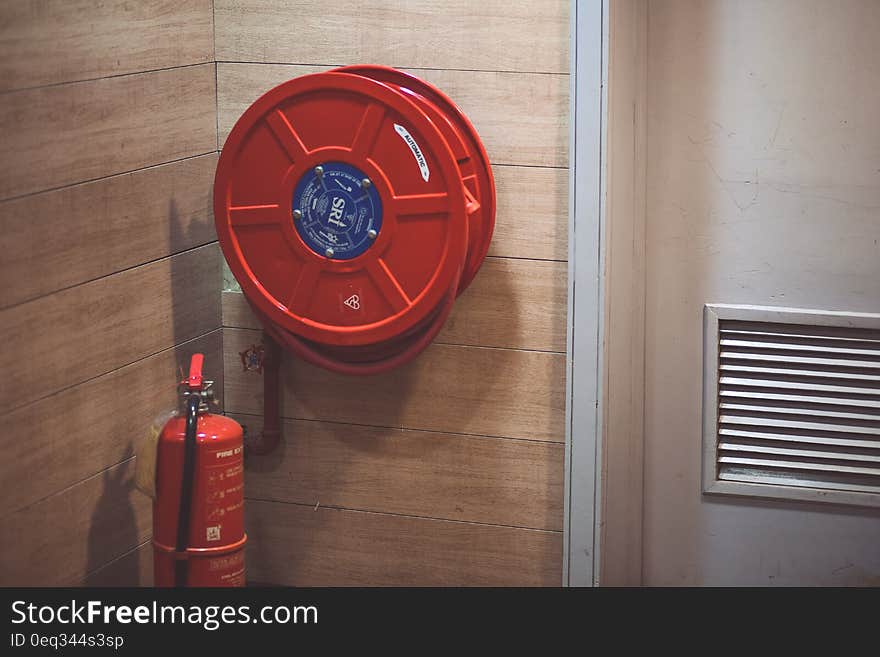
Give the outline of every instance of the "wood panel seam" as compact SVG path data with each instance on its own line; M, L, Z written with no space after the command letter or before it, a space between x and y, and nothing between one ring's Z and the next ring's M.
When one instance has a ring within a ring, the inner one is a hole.
M312 509L316 511L320 509L328 509L381 516L387 516L399 518L408 518L431 521L485 527L496 527L551 534L562 534L562 530L555 530L513 525L451 519L438 517L370 510L334 505L316 505L254 497L250 497L246 494L245 499L258 502L286 505Z
M557 355L565 355L566 351L560 351L541 349L533 349L517 347L508 347L483 345L444 341L441 337L431 342L434 344L466 348L518 352ZM237 326L222 324L220 328L225 328L237 330L261 332L263 330L249 326ZM237 292L227 291L222 293L228 293L237 294Z
M508 162L501 162L499 163L492 163L492 168L499 167L519 168L536 169L562 170L567 171L570 167L561 165L539 164L518 163Z
M140 70L102 76L69 80L53 83L22 87L0 91L0 97L8 96L13 94L53 88L58 87L125 77L155 73L195 67L210 64L215 64L215 69L217 61L209 60L195 63Z
M0 163L2 170L0 192L4 198L12 198L197 154L210 152L216 145L213 132L213 96L210 92L215 84L212 62L147 73L137 73L15 92L6 95L1 118L5 130Z
M563 445L558 441L491 434L470 433L445 430L437 430L398 426L368 424L322 419L299 417L291 417L282 415L280 419L289 421L319 423L364 428L382 429L427 434L448 435L460 437L480 439L491 439L509 441L518 441L526 443L535 443L549 445ZM259 419L260 415L247 412L240 412L223 408L223 414L228 416L251 417Z
M182 341L220 327L220 294L208 293L217 281L206 278L217 274L219 250L214 243L87 283L4 311L1 334L8 345L17 344L18 350L48 349L61 355L53 368L39 372L29 367L26 361L15 358L11 349L4 353L5 376L2 413L18 409L28 403L117 369ZM108 345L110 328L135 330L148 317L139 317L138 313L150 313L159 310L153 331L136 332L129 341L118 341ZM202 276L185 288L188 298L161 291L170 288L175 268L181 276ZM98 294L102 304L117 303L112 309L104 309L106 319L103 328L95 330L89 318L94 306L94 294ZM129 286L158 284L164 286L151 295L141 295ZM78 340L79 348L73 348L72 340ZM72 320L63 315L75 312ZM57 322L68 324L65 331ZM175 323L173 314L181 313ZM131 293L139 296L131 300Z
M568 163L567 141L563 137L565 130L569 74L539 74L514 71L483 72L403 67L404 72L419 76L456 97L459 104L476 126L493 164L528 164L552 168ZM327 67L316 65L249 63L222 63L218 63L219 83L221 142L227 137L229 129L248 104L267 89L299 75L326 71ZM491 110L493 104L515 108L501 114ZM542 100L535 111L527 112L528 100Z
M438 430L417 428L409 426L400 426L347 422L313 418L280 415L281 420L319 422L356 427L435 433L464 437L470 437L484 439L512 440L533 443L556 445L562 445L563 441L545 440L534 438L524 438L520 436L511 436L500 434L486 434L462 432L447 430ZM260 418L253 413L231 410L225 407L223 411L225 415L247 416Z
M532 262L544 262L565 263L569 262L565 259L555 258L540 258L520 256L500 255L495 255L487 254L484 259L506 260L510 260Z
M149 538L122 554L107 561L96 568L86 572L82 577L72 579L71 582L76 582L82 586L87 586L86 581L96 574L105 569L128 557L152 543L152 536Z
M39 300L57 293L68 291L80 286L95 282L118 274L125 273L140 267L148 266L173 257L186 254L191 251L218 243L216 239L210 241L202 243L177 251L173 251L168 254L113 271L103 275L83 280L74 284L64 286L28 299L5 306L0 306L0 312L13 309L25 304Z
M450 342L439 339L434 339L433 344L457 347L479 349L488 349L502 351L507 351L556 355L565 355L566 351L560 351L536 349L532 349L507 347L480 345L457 342ZM223 324L220 328L254 331L261 331L261 329L256 329L252 327L227 325Z
M218 154L220 150L219 101L219 68L216 51L217 35L216 24L216 10L215 1L211 0L212 37L212 52L215 80L215 129L216 145Z
M400 69L414 69L430 71L443 71L473 73L487 73L540 75L557 76L569 76L570 72L539 71L504 69L475 69L414 66L401 64L394 67ZM217 64L234 64L249 65L260 64L278 66L311 66L331 68L345 66L347 63L318 63L314 62L308 63L252 60L215 60Z
M551 442L561 442L562 429L557 412L563 405L561 390L553 386L561 374L565 355L475 346L453 346L435 343L409 368L397 377L381 376L375 379L376 394L371 404L363 400L338 417L339 405L333 403L333 395L346 395L355 382L323 373L304 363L285 368L283 394L285 414L303 415L316 419L331 418L368 424L399 424L407 427L443 431L448 430L523 438L541 438ZM244 412L259 413L261 406L258 379L242 375L233 359L237 359L239 349L250 344L261 335L258 330L227 328L228 340L224 338L224 351L226 355L226 404L229 409ZM500 376L508 377L482 386L480 392L457 388L449 377L477 376L481 368L494 368L495 379ZM407 372L413 376L412 386L406 386L406 395L413 403L399 405ZM295 389L306 381L312 385L311 392ZM337 386L332 394L321 386ZM522 372L528 372L528 379L522 378Z
M66 493L76 487L82 485L112 469L124 465L137 457L133 454L117 462L102 468L96 472L69 485L65 486L21 507L5 512L0 518L2 520L18 513L22 513L27 511L36 505L44 502L52 498Z
M26 402L5 410L0 416L0 423L2 423L3 418L12 413L33 404L42 403L56 395L72 389L89 382L116 372L122 369L158 355L175 349L181 346L223 330L223 326L219 326L201 334L151 353L147 354L142 357L120 365L112 369L76 382L53 391L48 394L38 398L29 400Z
M76 186L94 183L109 179L116 177L128 175L171 164L173 164L217 153L218 149L212 149L207 151L165 161L153 163L146 166L126 170L103 176L81 180L75 182L57 186L45 188L22 194L6 197L0 199L0 204L23 199L39 195L71 188Z

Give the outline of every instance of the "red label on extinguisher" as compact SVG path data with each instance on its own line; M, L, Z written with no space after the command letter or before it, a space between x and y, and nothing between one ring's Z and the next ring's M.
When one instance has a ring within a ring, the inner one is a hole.
M244 531L243 522L244 488L243 473L243 447L239 446L206 450L201 454L205 460L203 472L205 477L204 486L199 495L204 509L195 516L204 519L204 527L194 527L193 546L204 547L215 547L219 544L228 544L240 540Z
M191 559L189 582L195 586L205 586L240 587L245 585L245 554L243 546L231 553L205 558Z
M237 587L245 585L245 576L244 553L243 549L229 555L213 558L208 561L208 570L219 576L219 581L221 586L233 586Z

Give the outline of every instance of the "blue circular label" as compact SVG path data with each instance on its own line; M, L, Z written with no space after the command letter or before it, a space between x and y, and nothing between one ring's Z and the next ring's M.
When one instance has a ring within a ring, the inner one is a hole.
M305 174L298 182L294 191L292 203L294 225L301 238L315 253L329 258L344 260L355 258L365 252L375 240L381 228L382 218L382 206L378 192L362 171L355 167L341 162L326 162Z

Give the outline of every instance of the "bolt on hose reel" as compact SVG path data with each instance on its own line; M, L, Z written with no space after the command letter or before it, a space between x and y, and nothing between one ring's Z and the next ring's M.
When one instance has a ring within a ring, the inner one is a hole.
M303 359L330 370L351 374L373 374L404 364L421 352L442 328L456 298L474 278L486 254L494 227L495 189L487 155L473 126L449 98L428 83L395 69L376 66L351 66L297 78L268 91L246 110L231 131L219 159L214 186L215 223L223 253L246 298L269 336Z

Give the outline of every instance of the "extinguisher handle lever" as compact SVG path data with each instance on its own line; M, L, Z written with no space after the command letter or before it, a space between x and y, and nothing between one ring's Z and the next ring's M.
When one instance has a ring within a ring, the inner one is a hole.
M204 355L200 353L192 354L189 373L189 376L187 380L187 384L190 390L200 390L203 385L203 376L202 372L204 359Z

